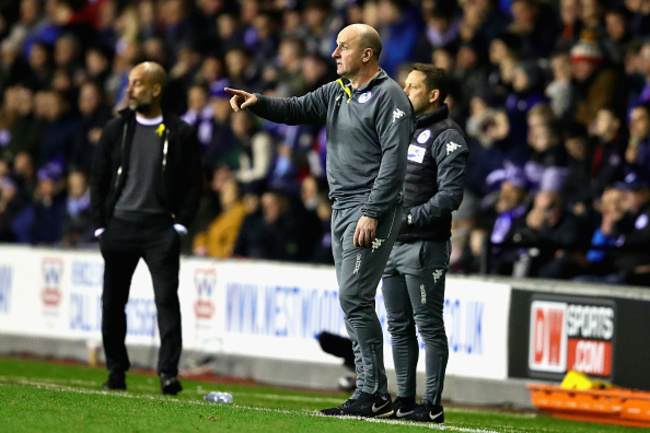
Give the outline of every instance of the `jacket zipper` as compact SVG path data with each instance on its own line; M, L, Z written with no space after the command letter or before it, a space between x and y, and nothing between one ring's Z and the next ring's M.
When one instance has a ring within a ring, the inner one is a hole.
M162 171L163 177L163 183L164 181L164 177L166 169L168 152L169 142L169 131L167 128L165 131L165 139L163 147Z
M124 155L125 146L127 131L128 124L126 121L123 130L123 132L121 146L121 153L120 166L118 167L117 174L115 182L115 189L117 189L121 175L123 171L123 167Z

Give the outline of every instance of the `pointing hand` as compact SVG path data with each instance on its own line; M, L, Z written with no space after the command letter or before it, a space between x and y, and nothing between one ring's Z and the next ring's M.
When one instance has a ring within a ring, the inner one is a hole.
M234 89L225 86L224 90L229 93L233 95L230 100L230 104L233 110L237 113L240 109L244 109L257 103L259 99L255 95L242 90Z

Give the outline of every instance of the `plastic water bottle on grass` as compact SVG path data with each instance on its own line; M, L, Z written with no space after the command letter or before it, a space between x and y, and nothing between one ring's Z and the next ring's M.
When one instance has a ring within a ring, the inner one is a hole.
M233 403L233 395L227 392L213 391L208 394L208 395L204 396L204 400L209 402L222 403Z

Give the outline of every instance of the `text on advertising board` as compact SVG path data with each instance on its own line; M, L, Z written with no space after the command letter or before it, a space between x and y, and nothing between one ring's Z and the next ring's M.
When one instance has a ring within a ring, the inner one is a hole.
M11 309L11 295L12 285L13 267L10 265L0 265L0 313L9 313Z
M531 371L555 373L563 373L573 370L596 376L607 377L612 373L612 356L615 325L615 309L609 305L596 305L577 302L563 302L534 300L531 305L529 344L529 367Z
M484 354L483 339L483 320L485 303L478 301L473 301L445 298L444 309L444 314L445 326L448 338L449 346L449 350L454 353L459 353L479 355Z
M281 337L306 338L312 338L323 330L327 330L334 333L343 333L342 311L339 306L338 292L303 289L297 287L267 286L229 282L226 288L226 330L230 332Z

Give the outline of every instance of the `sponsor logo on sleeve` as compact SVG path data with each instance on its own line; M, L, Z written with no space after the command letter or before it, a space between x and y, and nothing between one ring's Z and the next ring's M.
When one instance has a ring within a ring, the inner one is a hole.
M405 116L405 112L401 110L398 108L396 108L393 113L393 123L398 119L399 119Z
M408 148L407 159L414 162L422 164L426 151L426 149L413 144L410 144Z

